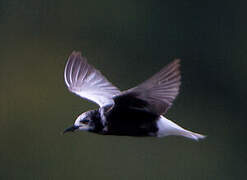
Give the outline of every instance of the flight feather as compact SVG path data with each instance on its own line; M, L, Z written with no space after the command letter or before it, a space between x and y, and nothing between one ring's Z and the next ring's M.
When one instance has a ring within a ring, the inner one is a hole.
M101 107L108 104L113 104L114 102L112 98L120 93L120 91L101 74L102 73L88 63L86 58L81 56L80 52L73 51L71 55L69 57L67 63L65 67L64 76L65 82L68 88L71 92L76 94L83 98L87 99L96 103Z

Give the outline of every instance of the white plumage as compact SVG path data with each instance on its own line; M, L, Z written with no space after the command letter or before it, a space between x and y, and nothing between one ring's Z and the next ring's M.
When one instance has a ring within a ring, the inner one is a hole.
M200 139L202 139L206 137L206 136L190 131L183 128L176 124L170 120L161 115L158 121L157 122L158 130L159 128L157 135L159 137L170 136L168 135L182 136L198 141Z

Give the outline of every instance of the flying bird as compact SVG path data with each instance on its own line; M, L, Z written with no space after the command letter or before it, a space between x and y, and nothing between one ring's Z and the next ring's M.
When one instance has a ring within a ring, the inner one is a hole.
M182 136L195 140L203 139L205 136L185 129L164 117L163 115L168 111L179 92L180 81L181 77L179 68L180 66L180 61L178 58L163 68L157 73L147 80L135 87L124 91L121 91L104 77L101 72L88 63L86 57L81 56L80 52L73 51L69 57L64 70L64 79L69 91L83 98L99 104L99 109L92 110L85 112L78 116L73 125L65 130L64 133L81 130L82 131L87 131L104 135L135 136L141 137L146 136L162 137L171 135Z

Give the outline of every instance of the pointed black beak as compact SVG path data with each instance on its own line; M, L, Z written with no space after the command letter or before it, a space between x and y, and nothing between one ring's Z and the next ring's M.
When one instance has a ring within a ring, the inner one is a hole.
M72 132L79 128L81 126L76 126L74 125L64 130L63 134L64 134L68 132Z

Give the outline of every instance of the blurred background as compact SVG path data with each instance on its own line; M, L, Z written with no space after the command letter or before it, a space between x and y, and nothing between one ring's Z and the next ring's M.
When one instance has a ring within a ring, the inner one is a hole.
M106 0L55 1L45 0L40 1L22 0L0 0L0 143L0 179L65 179L144 179L148 180L171 179L187 180L196 179L242 179L246 177L247 161L246 130L247 42L246 1L201 1L189 0L181 1L141 0ZM72 123L79 114L97 106L70 93L65 86L63 72L67 58L73 50L78 50L111 81L122 90L135 86L152 75L175 58L181 58L182 84L180 94L166 116L182 126L191 130L208 135L204 141L196 142L181 137L153 138L143 138L103 136L81 132L62 136L61 132Z

